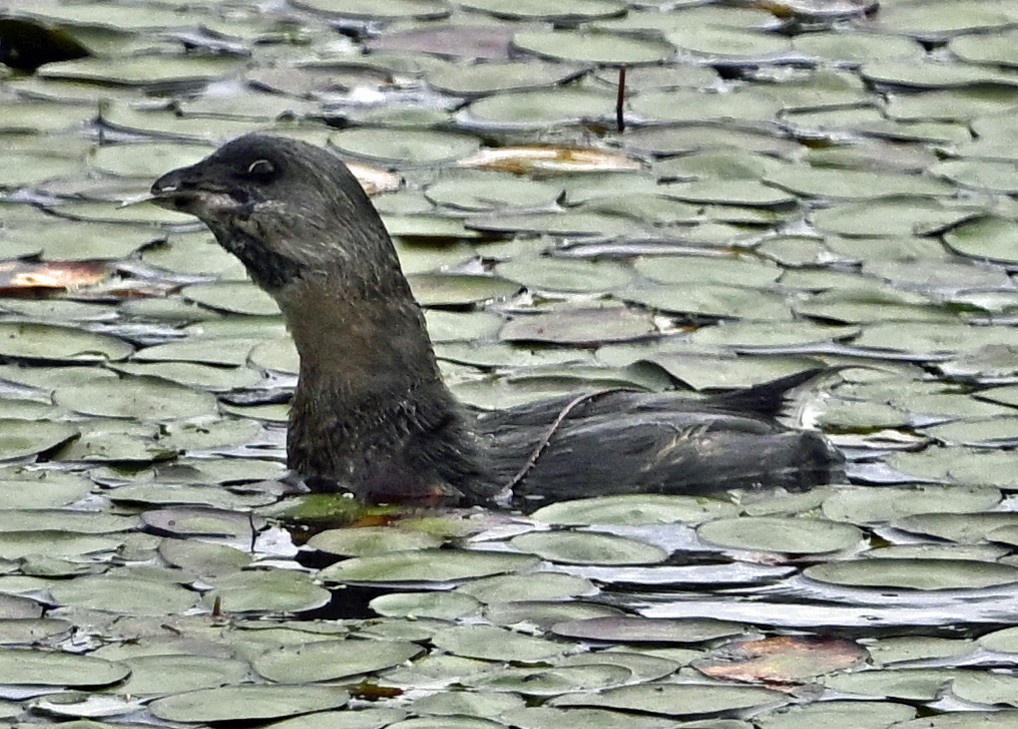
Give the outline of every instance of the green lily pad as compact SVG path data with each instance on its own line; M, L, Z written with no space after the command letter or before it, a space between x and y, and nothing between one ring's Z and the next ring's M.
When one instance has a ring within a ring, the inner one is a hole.
M520 283L530 289L545 291L584 292L600 292L627 285L633 275L631 269L618 263L548 258L536 259L517 258L498 265L496 271L507 278Z
M487 13L499 18L550 22L561 21L576 22L620 15L625 12L625 6L613 0L562 0L550 5L540 0L521 0L509 7L497 0L457 0L457 4L466 8Z
M657 332L650 316L622 308L603 308L597 309L564 310L519 317L506 322L500 333L500 338L505 341L516 342L547 342L566 345L576 345L594 342L624 341L649 337Z
M836 674L825 678L824 684L834 690L860 697L903 699L909 701L932 701L954 676L953 672L942 669L900 669L880 671L864 671ZM898 726L906 726L913 722L907 722ZM930 722L928 718L922 720Z
M630 102L633 111L647 121L663 122L748 121L770 121L781 110L782 104L777 98L754 89L748 89L726 93L708 93L681 89L653 92L639 95Z
M517 32L513 37L513 44L517 49L543 57L604 65L618 65L633 66L662 62L674 54L675 49L668 43L640 38L609 34L568 31L533 31L529 32Z
M23 531L13 530L0 534L0 559L20 559L32 555L66 556L81 559L88 556L111 555L122 548L127 537L123 535L100 535L71 533L54 529L50 530Z
M434 273L412 275L407 278L415 297L423 306L461 306L486 301L510 297L519 291L519 284L499 277L483 275Z
M842 701L826 701L792 707L786 711L762 716L758 718L761 729L808 729L819 726L851 726L857 729L877 729L881 727L900 726L897 722L903 722L914 717L916 713L912 707L890 702Z
M418 550L411 552L397 552L368 557L359 557L339 562L320 571L321 579L332 582L447 582L525 570L533 567L538 563L537 559L528 555L479 552L475 551L457 552L438 550Z
M196 284L185 287L181 292L184 298L210 308L227 312L262 316L279 315L279 309L274 300L266 293L252 284L238 281L229 281L209 284Z
M219 77L238 70L240 60L229 56L168 54L150 54L115 58L90 58L47 64L38 71L41 77L112 86L148 86L160 84L177 84L187 88L199 87Z
M466 66L459 63L450 64L428 71L426 75L429 84L438 90L459 96L485 96L499 92L529 89L558 85L577 74L577 68L558 63L546 63L535 60L519 61L514 60L504 62L494 61Z
M352 529L333 529L320 532L307 541L307 546L331 554L350 556L365 556L382 554L390 552L419 549L432 549L441 546L443 539L421 532L411 531L387 527L364 527Z
M668 556L667 552L651 544L616 536L591 532L558 532L535 532L514 537L509 543L521 551L534 554L552 562L570 564L622 565L662 563Z
M1010 725L1018 719L1018 711L1008 710L994 710L989 712L977 711L965 711L928 716L897 724L895 729L1009 729Z
M420 653L422 648L414 643L389 641L347 640L319 641L284 647L266 652L253 661L253 667L261 676L278 683L293 684L344 679L361 674L371 673L402 664Z
M697 530L698 536L706 542L729 548L796 554L819 554L847 549L860 544L863 534L853 526L830 521L814 519L771 517L742 517L710 521L700 525Z
M64 607L73 607L129 615L145 615L156 616L180 614L196 605L198 595L175 584L109 574L93 576L85 576L69 581L63 581L52 585L51 592L57 604Z
M519 625L534 626L541 630L548 630L559 623L590 619L620 617L624 615L621 610L607 606L580 601L550 601L522 600L508 603L493 603L486 606L483 612L486 619L494 625L511 629Z
M517 129L538 129L553 125L574 124L584 120L614 117L615 95L596 90L568 87L559 87L553 90L532 90L504 93L486 97L472 103L462 112L462 124L484 128Z
M910 197L906 196L845 204L818 210L812 214L813 222L820 231L850 236L902 236L921 235L936 232L974 216L976 211L949 206L938 200L925 197Z
M456 592L469 595L486 604L514 601L531 600L558 600L593 595L598 591L591 582L581 577L554 572L537 572L520 575L499 575L478 579L458 587Z
M124 694L134 696L161 696L214 687L243 681L251 667L244 661L197 655L152 655L129 658L122 661L131 671L130 678L122 687Z
M432 642L436 647L458 656L473 658L521 663L537 663L545 661L566 652L567 648L566 644L529 636L495 627L480 625L463 625L444 629L437 632L432 636Z
M601 665L585 665L587 666L557 667L546 669L510 669L486 677L478 683L479 687L489 690L512 692L528 696L554 696L576 691L596 691L626 684L632 678L632 672L623 666Z
M447 162L467 156L479 148L481 144L473 137L453 133L425 130L400 130L361 128L339 132L330 136L330 143L344 153L366 159L397 163L401 165L423 165Z
M984 160L950 160L931 166L929 173L944 177L966 187L1006 194L1018 193L1018 168L1015 163L1003 161L995 162Z
M218 414L217 402L214 396L189 389L157 378L125 377L118 381L109 382L105 381L65 388L58 388L54 394L54 402L78 413L102 417L127 418L144 421L164 421L173 419L209 416Z
M548 182L512 177L505 174L476 170L461 170L453 174L447 174L424 190L426 197L434 203L461 210L482 211L510 207L538 207L552 205L561 193L561 188Z
M928 591L975 589L1008 585L1018 582L1018 568L1009 565L963 560L880 559L876 560L853 560L813 565L804 569L804 574L811 579L826 583L852 587L892 588Z
M133 347L121 340L112 336L84 331L68 327L41 324L0 322L0 356L29 360L67 362L101 362L109 360L122 360L132 353Z
M37 649L32 650L0 648L0 682L5 684L71 687L98 687L116 683L129 675L131 670L126 666L98 658L74 654Z
M168 169L189 166L206 157L212 150L206 145L186 145L178 142L168 143L155 143L148 142L135 144L107 144L96 147L91 157L91 164L102 173L118 176L152 178L157 177Z
M598 693L580 693L568 694L553 699L549 704L556 707L582 706L617 709L624 711L637 711L672 717L701 717L705 715L717 715L729 712L778 706L787 703L787 697L778 692L762 688L700 683L668 684L658 683L609 689Z
M911 175L831 168L817 168L790 166L771 172L763 179L769 183L803 196L836 199L857 200L911 195L920 196L945 196L954 194L954 186L934 178L927 178Z
M277 686L243 685L208 689L177 694L157 700L149 705L149 710L158 718L170 721L199 724L239 720L262 721L337 708L346 704L350 695L344 690L335 687L313 686Z
M992 508L1000 501L1000 493L996 488L980 486L944 486L922 485L912 488L901 488L889 487L879 488L842 489L823 501L823 513L830 519L858 524L879 523L914 514L941 512L979 512Z
M944 239L950 248L959 254L969 256L978 260L990 260L1007 263L1018 263L1018 256L1015 252L1018 241L1018 235L1013 221L1004 218L992 217L981 217L957 226L945 234Z
M949 49L958 57L970 63L989 64L1014 68L1018 65L1018 58L1015 54L1015 41L1018 37L1018 33L1013 30L983 35L962 36L953 38L948 45Z
M994 533L998 529L1009 528L1018 524L1018 517L1012 512L986 512L982 513L964 513L960 514L940 513L920 514L903 517L892 522L892 526L909 532L927 535L964 544L972 544L985 541L990 533Z
M275 722L271 726L275 729L379 729L397 723L406 716L406 712L401 709L384 707L374 707L370 708L352 709L347 708L339 711L324 711Z
M207 579L237 573L252 562L252 555L233 547L194 540L188 540L165 538L160 543L158 550L160 556L169 564L191 572Z
M1015 690L1018 686L1018 678L1010 675L996 674L984 671L964 671L958 673L951 685L951 693L962 700L982 704L1018 706L1018 699L1015 695Z
M730 503L693 497L648 494L607 496L567 501L544 506L531 514L532 519L549 524L572 525L610 524L623 525L668 524L677 523L692 524L727 516L734 516L737 507Z
M202 597L203 601L210 606L218 602L223 612L229 614L256 612L289 613L310 610L327 605L331 597L329 591L315 584L307 574L288 570L264 571L266 570L237 572L213 580L214 589Z
M22 458L50 451L80 435L80 430L72 425L58 422L11 419L0 420L0 460L9 460Z
M158 378L192 388L213 391L233 390L253 386L263 378L257 371L244 367L215 367L189 362L159 362L153 363L131 362L123 362L110 365L111 369L140 379L151 378Z
M1018 438L1018 416L998 416L994 417L962 420L923 428L919 431L946 444L957 444L971 446L1009 446Z
M136 352L133 359L148 362L165 362L169 361L192 362L210 365L233 366L245 365L249 353L254 346L261 344L261 340L248 338L235 338L205 339L195 338L188 340L171 342L147 347Z
M583 640L628 643L694 644L742 634L745 628L736 623L707 619L656 619L628 616L623 617L597 618L560 623L552 627L552 632L563 637Z
M369 604L370 608L380 615L388 617L402 617L410 619L429 618L452 621L478 612L481 603L468 595L457 593L432 592L399 592L382 595L373 599Z
M450 11L448 5L440 0L384 0L380 3L368 0L300 0L294 6L322 14L344 18L359 18L371 20L386 20L407 19L432 20L446 17Z

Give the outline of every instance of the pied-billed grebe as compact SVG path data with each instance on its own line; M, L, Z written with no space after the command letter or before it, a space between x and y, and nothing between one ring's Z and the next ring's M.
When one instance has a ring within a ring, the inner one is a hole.
M442 381L421 311L400 268L396 251L377 213L353 175L333 153L313 145L273 135L251 134L230 142L198 164L166 173L152 185L156 203L195 215L211 229L220 245L241 259L255 283L277 300L300 356L299 380L291 407L287 443L288 465L317 490L347 489L370 501L422 501L442 499L478 504L507 499L556 500L604 494L652 492L697 494L719 489L765 485L806 486L828 480L842 458L820 434L788 429L774 421L787 390L816 376L815 370L742 391L694 401L677 395L615 391L560 398L495 412L476 412L459 404Z

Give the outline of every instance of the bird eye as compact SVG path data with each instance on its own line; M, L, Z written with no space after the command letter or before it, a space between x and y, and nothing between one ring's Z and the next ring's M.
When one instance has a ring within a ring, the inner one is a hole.
M250 164L246 172L247 176L260 181L268 181L275 177L276 173L276 168L274 164L266 159L258 159Z

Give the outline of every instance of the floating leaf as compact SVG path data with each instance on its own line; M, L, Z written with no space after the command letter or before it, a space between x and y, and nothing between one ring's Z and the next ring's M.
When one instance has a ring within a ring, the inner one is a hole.
M37 649L31 650L0 648L0 682L6 684L69 687L98 687L116 683L129 675L130 669L126 666L94 657Z
M80 435L80 430L70 424L46 421L0 420L0 460L12 460L50 451Z
M538 560L528 555L476 552L459 552L436 550L418 550L411 552L399 552L345 560L324 569L320 574L323 580L335 582L445 582L525 570L536 565Z
M571 345L580 345L596 342L623 341L649 337L656 333L651 317L622 308L603 308L605 309L569 310L524 316L508 321L500 331L500 338L505 341L521 342L532 341Z
M569 564L625 565L636 564L653 564L663 562L669 553L653 545L612 535L589 532L561 532L534 532L513 538L510 543L521 551L535 554L548 561Z
M1018 582L1018 567L1002 564L962 560L881 559L877 560L854 560L813 565L803 570L806 576L821 582L852 587L867 587L921 590L951 590L976 589L1006 585Z
M787 698L781 693L761 688L702 683L664 684L659 683L610 689L596 694L579 692L558 697L550 702L552 706L562 707L571 706L604 707L626 711L638 711L673 717L702 717L706 715L717 715L740 710L757 709L787 703Z
M198 724L242 720L262 721L335 708L345 705L349 699L349 693L336 687L243 685L208 689L178 694L157 700L149 705L149 710L157 717L164 720Z
M68 362L98 362L124 359L134 350L124 341L108 335L93 333L72 328L41 324L0 322L0 355L20 359Z
M729 548L801 554L817 554L850 548L861 541L862 533L854 527L840 523L816 519L769 517L721 519L701 524L697 531L699 537L708 542Z
M538 31L534 32L518 32L513 37L513 47L540 56L578 62L595 63L601 65L636 65L658 63L673 55L675 49L669 44L657 41L611 34L583 33L572 31L557 31L547 32Z
M437 647L455 655L474 658L522 663L538 663L562 654L567 648L564 644L525 635L511 631L485 625L463 625L444 629L437 632L432 636L432 643Z
M336 680L378 671L404 663L421 652L421 647L413 643L378 640L370 641L349 639L336 641L319 641L284 647L266 652L254 660L252 665L259 674L274 682L289 684Z
M78 413L103 417L127 418L145 421L163 421L180 418L193 418L218 414L217 402L214 396L192 390L160 379L140 377L126 377L118 381L105 381L65 388L58 388L54 394L54 401Z
M578 639L630 643L692 644L705 642L742 633L744 629L740 624L707 619L674 620L668 619L655 619L627 616L615 618L599 618L561 623L554 626L552 632L563 637Z

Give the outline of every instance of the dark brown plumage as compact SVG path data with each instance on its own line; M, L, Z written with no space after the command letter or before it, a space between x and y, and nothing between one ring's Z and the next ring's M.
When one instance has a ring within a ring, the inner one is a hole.
M151 187L156 203L195 215L209 226L219 243L242 261L255 282L277 300L300 353L300 375L291 410L287 442L288 464L316 490L349 489L364 500L385 501L448 499L477 504L506 499L539 501L613 493L663 492L688 493L762 485L807 486L827 480L840 463L840 456L820 434L786 429L774 420L787 390L818 375L812 371L744 391L703 400L687 400L678 395L614 391L562 398L491 413L479 413L460 406L442 381L421 312L400 269L395 250L373 206L343 163L325 149L277 136L253 134L232 141L198 164L167 173Z

